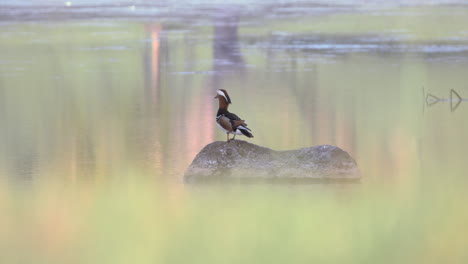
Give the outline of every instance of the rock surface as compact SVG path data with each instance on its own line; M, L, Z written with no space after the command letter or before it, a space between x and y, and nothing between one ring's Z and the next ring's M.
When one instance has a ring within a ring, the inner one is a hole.
M360 178L360 173L354 160L348 153L337 147L328 145L324 145L285 151L277 151L240 140L233 140L229 142L216 141L207 145L199 152L186 171L183 180L187 183L209 182L216 181L248 181L257 180L294 182L323 181L358 181Z

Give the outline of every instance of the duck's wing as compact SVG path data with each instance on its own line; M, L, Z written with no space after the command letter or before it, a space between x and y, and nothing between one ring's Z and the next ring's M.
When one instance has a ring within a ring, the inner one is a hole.
M234 131L239 132L240 132L245 136L249 137L250 138L254 137L251 132L251 131L247 126L244 121L245 120L231 120L232 127Z
M248 127L247 129L247 125L244 120L230 120L230 121L233 131L236 131L238 129L251 131L250 130Z
M225 116L221 116L217 121L218 124L225 130L229 132L233 132L234 131L233 126L233 120L230 119Z
M227 112L229 113L224 114L226 117L233 121L235 121L232 123L236 123L235 127L239 126L240 125L247 126L247 123L246 125L245 120L243 120L235 114L233 113ZM240 122L234 122L236 121L242 121L239 123Z
M241 120L241 118L237 116L237 115L233 113L228 112L224 114L226 117L232 120Z
M247 125L244 120L242 120L236 115L232 113L227 113L225 114L224 114L219 118L217 122L227 131L232 132L240 132L245 136L249 137L250 138L254 137L250 131L251 131L247 126Z

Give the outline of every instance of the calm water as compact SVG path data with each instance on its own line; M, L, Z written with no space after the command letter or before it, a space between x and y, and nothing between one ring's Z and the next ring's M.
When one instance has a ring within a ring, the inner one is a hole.
M336 0L321 4L316 1L227 1L222 4L207 0L193 1L98 0L56 1L3 0L0 4L0 263L188 263L307 263L467 263L468 228L467 224L468 126L468 5L463 1L398 1L364 1ZM213 97L219 88L228 90L233 103L230 109L247 121L255 136L250 142L278 150L284 150L323 144L338 145L355 158L362 173L361 185L267 185L193 186L182 184L183 173L197 153L207 144L226 137L215 124L217 102Z
M50 178L92 181L124 176L125 172L138 171L142 177L154 177L180 189L183 172L200 149L208 143L226 138L213 122L218 103L213 98L217 88L227 89L233 101L231 110L247 120L256 137L249 142L280 150L291 149L321 144L336 145L346 150L356 159L365 180L389 181L397 183L408 183L430 176L459 177L468 174L467 103L463 102L452 112L450 102L444 101L429 105L425 98L429 93L443 99L449 98L451 89L468 98L468 5L400 6L396 1L385 6L340 2L335 5L299 4L287 3L279 5L263 2L217 5L202 3L187 5L152 5L144 1L112 5L104 1L100 7L87 2L69 3L45 2L32 9L22 7L22 1L3 3L0 38L0 181L7 185Z

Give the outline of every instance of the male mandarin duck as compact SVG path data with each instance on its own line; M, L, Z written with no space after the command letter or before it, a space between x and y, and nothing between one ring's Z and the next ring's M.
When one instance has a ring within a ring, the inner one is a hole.
M236 135L243 135L253 139L253 136L250 131L251 131L247 126L245 120L241 120L237 115L228 111L228 106L231 102L230 98L226 90L222 89L217 89L217 95L213 98L218 98L219 102L219 108L216 117L216 121L221 130L227 134L227 141L233 140ZM229 134L234 134L232 139L229 138Z

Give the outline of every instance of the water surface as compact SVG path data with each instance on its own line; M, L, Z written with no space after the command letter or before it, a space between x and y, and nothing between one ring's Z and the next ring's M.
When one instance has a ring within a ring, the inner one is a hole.
M466 196L468 144L467 140L468 88L468 6L462 1L410 1L335 1L325 4L315 1L230 1L219 3L208 1L40 1L7 1L0 2L0 216L0 262L15 263L186 263L187 258L196 263L286 263L323 263L324 259L337 263L466 263ZM354 157L362 173L361 185L299 185L187 186L182 181L184 171L201 148L216 140L226 140L214 122L218 102L213 99L217 89L227 89L233 102L230 109L247 121L255 136L250 142L278 150L285 150L324 144L338 145Z
M45 11L28 11L14 4L1 12L5 16L17 9L29 12L37 21L8 20L1 24L0 43L1 145L0 176L10 182L26 179L34 180L56 174L72 179L110 177L123 170L144 170L145 174L180 184L183 172L198 151L208 143L225 138L213 122L218 103L213 99L216 89L228 89L233 101L231 110L247 120L254 132L253 143L281 150L324 144L338 145L356 158L365 179L411 181L434 171L465 173L466 141L466 107L463 102L454 112L447 101L428 106L425 99L428 93L447 99L452 89L467 97L468 35L467 6L387 6L379 8L359 5L253 5L248 13L243 5L197 5L186 15L177 7L165 6L172 19L152 13L135 18L95 18L60 20L51 15L44 19ZM84 1L81 6L57 6L72 17L87 5ZM110 6L103 5L109 16L116 14ZM265 17L259 17L267 7L274 11Z

